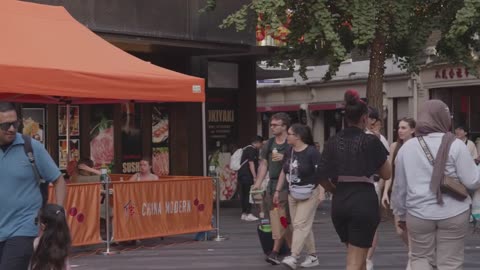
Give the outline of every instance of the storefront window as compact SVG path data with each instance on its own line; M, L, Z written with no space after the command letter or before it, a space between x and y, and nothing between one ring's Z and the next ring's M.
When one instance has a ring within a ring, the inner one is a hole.
M69 106L70 110L67 113L67 106L58 106L58 140L59 162L59 168L63 170L67 169L68 162L78 162L80 158L80 106ZM67 131L69 134L69 143L67 143ZM67 116L69 120L67 124Z
M453 95L452 102L452 107L451 109L453 113L453 129L457 126L464 126L468 128L470 125L469 113L470 111L470 96L458 95Z
M46 116L45 112L45 108L22 108L22 120L23 128L22 133L35 139L45 145L46 141L45 125L46 121L45 120Z
M471 113L470 117L471 121L470 130L472 134L475 133L480 136L480 105L480 96L472 96L471 99L471 105L475 104L477 106L471 106Z

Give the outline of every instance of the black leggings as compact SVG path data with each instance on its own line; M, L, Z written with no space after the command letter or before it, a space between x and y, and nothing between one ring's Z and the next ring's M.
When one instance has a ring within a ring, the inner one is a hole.
M0 243L0 270L28 270L30 259L33 253L33 242L36 237L13 237L7 240Z
M246 213L247 214L251 213L251 210L252 206L249 201L250 189L252 185L251 183L239 183L240 195L241 204L242 208L242 213Z

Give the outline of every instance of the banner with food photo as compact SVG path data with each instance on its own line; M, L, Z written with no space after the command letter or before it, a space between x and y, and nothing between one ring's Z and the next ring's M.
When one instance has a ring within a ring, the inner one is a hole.
M67 140L65 139L60 139L59 142L59 168L62 170L66 169L67 167L68 162L75 161L75 162L79 161L80 157L80 140L78 139L71 139L70 142L70 154L68 160L67 157L68 157Z
M70 136L79 136L80 134L80 110L79 106L70 106L70 111L69 115L70 119L69 126L70 124ZM58 111L58 133L59 137L66 136L67 132L66 130L67 128L67 123L66 118L67 120L66 106L59 106Z
M121 103L121 136L122 154L121 158L122 162L122 173L127 174L132 174L136 173L140 170L139 165L140 161L142 158L142 148L141 125L141 115L140 104L130 103Z
M215 167L216 173L218 177L220 185L220 201L231 200L234 196L237 189L237 176L236 172L230 169L230 162L231 156L230 152L223 152L219 150L213 153L209 158L209 167ZM214 189L214 198L216 196L216 192Z
M105 105L101 106L93 106L91 111L90 128L89 136L90 138L90 157L93 162L95 167L98 168L104 164L111 169L113 168L114 156L114 137L113 116L114 114L113 105Z
M167 109L159 105L154 105L152 115L152 167L153 173L157 175L169 175L169 122L168 113Z
M23 134L29 136L45 145L45 108L22 108L22 114Z

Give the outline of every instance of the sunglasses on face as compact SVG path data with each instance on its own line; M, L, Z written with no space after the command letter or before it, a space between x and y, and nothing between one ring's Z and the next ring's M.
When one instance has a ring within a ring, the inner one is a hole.
M15 121L13 122L8 122L0 123L0 129L3 131L8 131L12 125L15 128L13 129L18 129L19 125L20 127L20 123L19 121Z

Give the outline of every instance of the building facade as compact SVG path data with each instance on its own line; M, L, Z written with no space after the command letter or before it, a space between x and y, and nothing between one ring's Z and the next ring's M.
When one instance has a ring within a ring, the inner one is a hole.
M235 11L248 1L218 1L216 10L208 13L199 13L206 1L192 0L124 1L120 0L102 1L87 0L83 1L67 0L31 0L35 3L64 6L75 19L115 46L139 58L165 68L206 79L207 141L209 154L226 145L248 143L249 138L256 134L255 112L256 96L256 61L258 56L269 54L269 49L256 46L254 26L251 31L237 32L233 29L222 29L218 27L226 16ZM202 155L202 105L198 103L141 103L143 104L87 105L76 106L73 113L79 122L74 144L79 152L74 158L93 156L92 135L92 122L113 123L112 136L114 143L112 151L112 171L118 173L131 173L138 169L135 165L141 157L155 157L156 153L163 153L169 165L165 169L168 174L181 175L203 175L203 160L208 158ZM64 134L58 130L62 122L61 115L64 109L55 105L23 104L27 114L32 114L37 109L44 109L45 128L42 134L48 150L59 163L65 158L62 149ZM134 114L133 124L140 132L133 141L133 146L127 146L122 134L122 124L126 115ZM168 136L161 136L162 140L155 138L157 129L163 131L168 130ZM131 96L135 95L134 88Z
M464 67L456 65L437 64L423 68L420 73L417 83L418 87L418 103L419 105L426 100L431 99L439 99L445 102L450 108L452 115L452 129L459 125L464 126L470 131L469 138L480 145L480 140L476 140L480 137L480 107L477 106L480 104L480 79L470 72Z
M356 89L362 98L366 97L366 90L369 61L347 61L342 64L335 77L330 81L326 82L321 79L327 70L327 66L321 66L309 67L307 72L308 80L303 80L296 71L293 77L284 79L261 81L257 82L257 108L258 118L257 129L265 136L269 135L268 124L269 116L276 112L287 112L295 122L300 122L310 125L312 129L314 140L322 145L326 140L344 127L343 110L343 100L345 91L349 89ZM388 139L392 141L396 139L396 122L401 118L414 115L414 86L412 78L405 72L399 69L392 61L388 60L386 66L383 90L384 96L384 129Z

